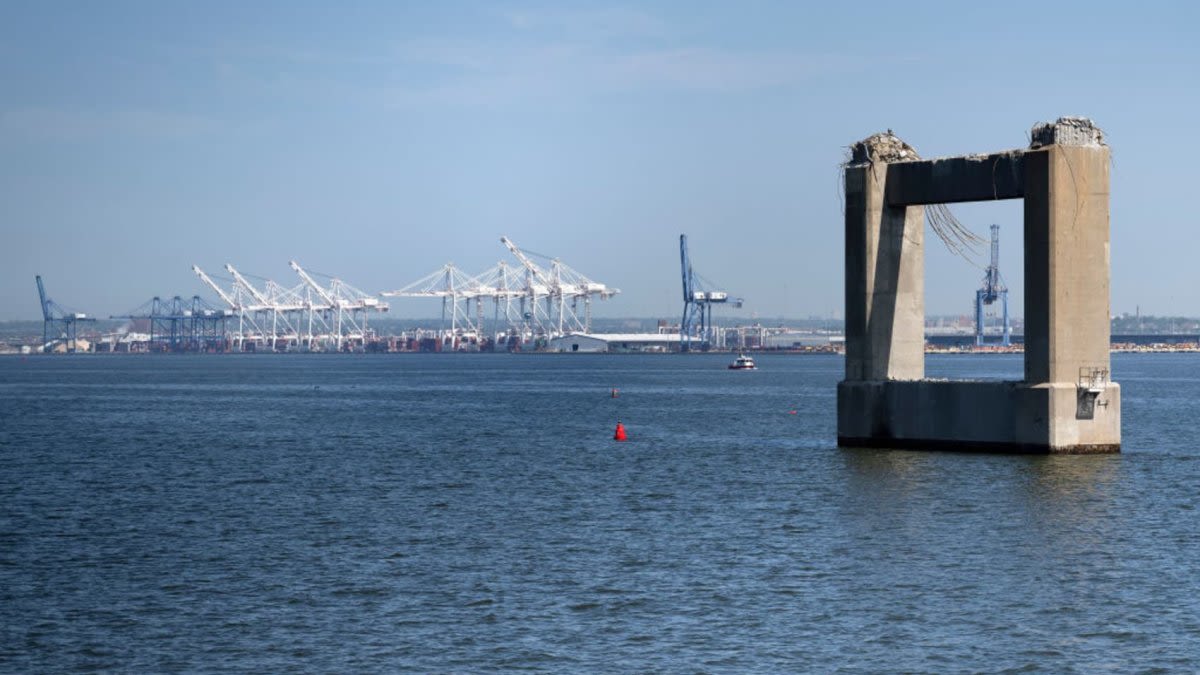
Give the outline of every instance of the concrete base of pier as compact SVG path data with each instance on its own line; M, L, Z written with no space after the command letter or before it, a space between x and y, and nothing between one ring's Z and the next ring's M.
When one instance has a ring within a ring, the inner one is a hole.
M1017 382L916 380L910 381L881 380L877 381L842 381L838 387L838 446L849 447L1057 454L1086 454L1120 452L1120 385L1111 382L1089 389L1077 385L1053 383L1033 385Z

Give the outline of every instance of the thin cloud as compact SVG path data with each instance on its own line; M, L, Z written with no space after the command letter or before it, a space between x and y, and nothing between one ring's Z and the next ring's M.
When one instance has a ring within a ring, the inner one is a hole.
M508 25L515 30L529 32L546 32L570 38L608 39L626 37L663 37L671 32L669 24L647 13L627 8L608 8L574 9L551 8L547 9L510 11L502 14Z
M402 87L396 98L400 105L438 104L479 105L503 105L534 99L569 97L582 100L619 93L653 90L688 92L742 92L795 85L817 76L853 69L855 61L839 56L788 51L740 51L703 47L659 48L621 48L566 42L550 42L538 44L490 44L453 40L425 40L403 46L398 52L412 63L439 70L427 85Z
M849 63L842 58L788 51L752 51L744 52L698 47L652 50L634 53L611 61L608 70L625 81L640 85L666 86L684 90L719 91L746 91L791 85L816 76L845 69Z
M0 139L15 140L46 140L73 141L100 136L176 138L192 137L213 132L219 127L216 121L196 115L141 109L123 109L92 111L55 107L21 107L0 111Z

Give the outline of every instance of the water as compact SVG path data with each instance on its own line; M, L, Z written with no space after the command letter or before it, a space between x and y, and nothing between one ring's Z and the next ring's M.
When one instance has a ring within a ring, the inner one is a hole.
M727 372L728 356L298 356L3 358L0 373L0 670L26 672L84 670L399 671L712 671L1192 670L1200 666L1200 532L1195 505L1200 468L1195 429L1200 373L1195 355L1115 355L1114 374L1123 386L1125 454L1093 457L1033 457L835 449L834 388L843 364L839 357L760 356L758 373ZM947 356L928 359L931 376L1011 376L1020 372L1020 356ZM619 418L632 439L621 445L609 439Z

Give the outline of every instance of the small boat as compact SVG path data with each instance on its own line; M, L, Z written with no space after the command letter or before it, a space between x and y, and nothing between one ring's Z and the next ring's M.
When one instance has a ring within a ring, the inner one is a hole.
M756 370L756 366L754 360L750 357L740 353L734 362L728 366L728 369L735 370Z

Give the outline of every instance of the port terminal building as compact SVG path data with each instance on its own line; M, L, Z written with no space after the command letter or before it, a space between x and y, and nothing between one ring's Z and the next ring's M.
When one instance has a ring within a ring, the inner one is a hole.
M660 353L679 351L681 343L681 335L677 333L571 333L550 339L546 351L562 353L619 353L642 352Z

